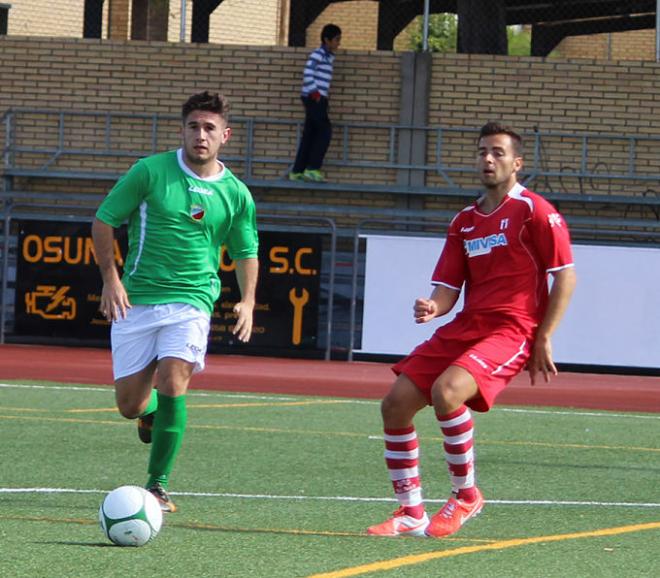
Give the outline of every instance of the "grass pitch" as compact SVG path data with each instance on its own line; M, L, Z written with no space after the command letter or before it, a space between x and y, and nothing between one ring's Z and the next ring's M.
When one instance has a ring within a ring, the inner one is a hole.
M116 547L106 540L97 524L97 511L104 494L119 485L145 483L148 448L138 442L134 424L115 413L113 388L46 384L2 384L0 394L0 576L13 577L232 577L271 578L364 576L389 578L472 575L482 577L586 577L657 576L660 572L657 549L660 538L660 415L539 408L496 408L487 415L475 414L478 481L488 504L457 536L442 540L372 538L365 535L365 527L385 519L396 507L382 456L383 446L378 401L192 391L189 396L189 428L170 486L180 511L166 516L162 531L153 543L137 549ZM448 479L439 430L429 409L416 419L421 449L421 467L429 513L435 512L447 497Z

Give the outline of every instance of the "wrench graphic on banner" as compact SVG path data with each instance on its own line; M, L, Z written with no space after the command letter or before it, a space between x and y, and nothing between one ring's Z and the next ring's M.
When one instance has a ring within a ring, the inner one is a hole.
M296 345L300 344L302 335L303 308L309 300L309 292L303 288L301 296L297 296L295 287L289 291L289 298L294 308L293 315L292 344Z

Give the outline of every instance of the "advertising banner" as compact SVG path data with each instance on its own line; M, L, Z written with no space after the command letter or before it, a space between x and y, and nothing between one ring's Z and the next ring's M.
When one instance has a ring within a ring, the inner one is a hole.
M58 339L109 342L109 323L98 313L102 284L95 257L89 223L34 220L19 220L14 331L16 336L42 337L49 342ZM299 350L315 349L317 345L319 301L322 252L322 236L314 234L265 231L260 233L260 269L251 345L259 348ZM236 316L232 310L240 294L234 271L235 267L223 247L219 274L222 284L222 294L213 313L208 351L237 345L232 332ZM125 227L116 231L115 260L121 270L127 248Z
M416 324L413 320L413 305L416 298L429 296L433 288L430 282L431 275L444 246L445 238L367 235L366 260L361 352L394 355L406 354L420 343L429 338L438 327L449 322L463 306L463 295L448 314L424 324Z
M102 341L109 340L109 324L98 311L100 302L101 280L95 258L89 223L81 222L63 222L32 220L19 220L15 296L15 334L24 336ZM115 236L115 260L121 268L126 244L126 230L122 227Z
M322 237L316 234L292 233L267 231L259 233L260 247L259 251L260 267L253 330L253 334L248 347L278 348L295 350L316 348L318 320L322 247ZM235 266L223 249L220 270L222 285L222 294L213 313L209 350L213 351L217 346L232 345L237 341L232 332L236 315L231 311L241 296L234 271Z
M571 303L553 338L554 361L567 364L651 368L660 368L660 332L658 328L660 305L660 248L574 244L573 250L578 282ZM445 242L442 238L365 235L367 242L365 290L362 330L361 352L404 355L430 336L437 327L451 320L462 307L461 300L449 314L426 324L414 324L412 307L416 297L428 297L433 289L429 280Z

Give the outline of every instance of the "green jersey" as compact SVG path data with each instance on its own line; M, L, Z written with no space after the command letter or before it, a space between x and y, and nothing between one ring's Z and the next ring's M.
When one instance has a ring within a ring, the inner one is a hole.
M218 274L221 246L225 244L229 254L234 260L257 257L258 243L254 202L247 187L225 167L218 175L210 178L200 178L186 166L180 149L142 158L118 181L101 204L96 214L98 220L117 228L128 219L128 248L122 280L131 302L136 304L189 303L210 314L221 290Z

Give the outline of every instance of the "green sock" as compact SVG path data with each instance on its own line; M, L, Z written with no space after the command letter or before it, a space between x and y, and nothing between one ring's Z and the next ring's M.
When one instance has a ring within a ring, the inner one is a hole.
M157 482L167 489L168 480L183 440L187 419L187 411L185 395L174 397L170 397L157 392L158 410L155 414L152 432L152 441L148 471L149 477L147 487Z
M148 415L157 411L158 407L158 401L157 390L152 389L150 399L146 408L140 416L141 417Z

